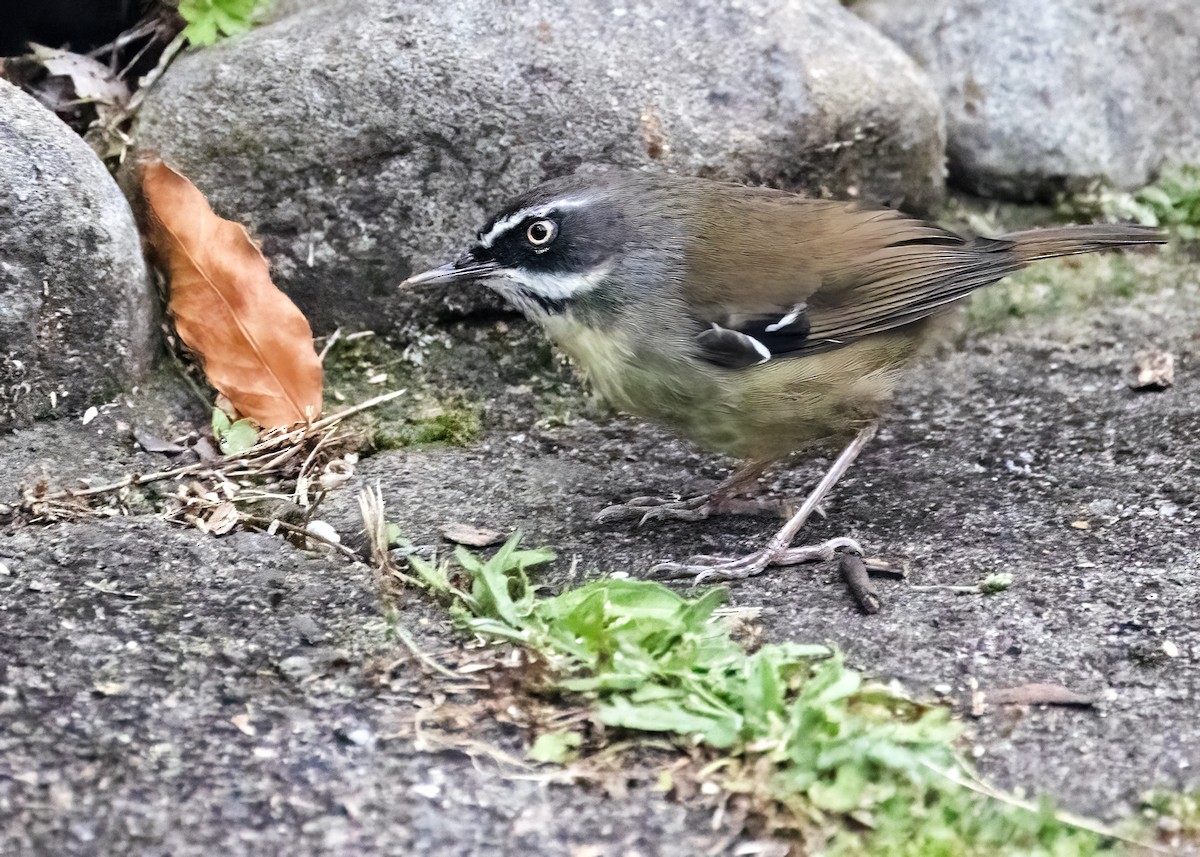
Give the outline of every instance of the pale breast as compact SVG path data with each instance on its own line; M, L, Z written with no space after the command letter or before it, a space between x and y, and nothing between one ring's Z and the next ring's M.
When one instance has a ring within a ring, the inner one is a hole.
M634 361L634 353L627 336L615 331L600 331L579 322L569 315L557 315L544 320L543 324L548 336L573 358L597 392L615 406L621 407L624 399L624 387Z
M739 370L722 369L692 358L682 349L655 351L634 348L629 337L614 330L598 331L564 314L545 321L546 333L575 360L594 389L616 408L662 424L708 450L746 459L775 460L814 442L841 439L852 434L865 422L885 412L900 370L912 350L913 338L904 336L873 337L835 351L803 358L776 360L763 365Z

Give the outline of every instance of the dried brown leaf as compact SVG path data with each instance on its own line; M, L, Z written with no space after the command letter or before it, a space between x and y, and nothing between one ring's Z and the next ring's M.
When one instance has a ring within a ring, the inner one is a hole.
M206 522L208 532L214 535L223 535L231 531L237 524L239 520L239 515L233 502L225 501L218 505L209 516Z
M469 524L458 522L452 522L445 525L442 530L442 536L453 543L471 547L485 547L497 544L504 540L504 534L490 529L475 527Z
M208 381L231 401L239 413L269 429L317 418L322 400L322 366L313 345L311 328L300 310L271 282L267 262L243 226L217 217L200 191L189 180L156 159L141 165L142 188L151 222L151 239L170 281L170 307L180 339L201 358Z
M1155 349L1145 349L1134 354L1134 364L1129 386L1136 391L1151 391L1160 392L1173 387L1175 378L1175 358L1171 352Z
M1093 699L1076 693L1061 685L1050 683L1032 683L1015 687L989 690L983 694L987 704L1008 705L1050 705L1087 707L1093 704Z

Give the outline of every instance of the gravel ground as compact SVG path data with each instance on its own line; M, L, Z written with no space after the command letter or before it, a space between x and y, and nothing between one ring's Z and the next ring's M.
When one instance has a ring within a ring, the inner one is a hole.
M653 765L608 788L517 777L495 755L521 756L527 736L497 680L456 682L427 672L388 634L370 571L339 556L303 551L266 534L203 535L149 515L0 529L0 835L4 854L225 854L688 855L729 851L701 807L672 803L652 789ZM1051 794L1069 809L1114 820L1149 787L1196 787L1200 758L1200 560L1196 340L1200 322L1200 283L1185 265L1171 283L1064 318L1029 322L926 359L912 374L893 417L806 533L813 540L849 534L908 570L907 580L882 580L883 612L861 616L830 565L777 572L731 586L733 603L763 608L759 621L767 640L834 641L863 669L965 707L972 681L983 690L1055 682L1097 700L1093 708L993 707L972 722L982 772L1001 786ZM445 522L524 530L528 543L551 545L561 558L541 576L552 590L600 571L640 571L658 559L700 552L745 552L778 525L770 515L641 527L592 523L599 508L633 494L701 491L725 474L728 466L644 426L619 418L577 419L560 428L534 428L537 393L513 383L515 370L480 362L462 377L488 378L497 390L482 439L466 448L388 451L363 460L350 483L327 498L321 515L345 535L358 529L356 490L379 482L392 521L419 544L434 544ZM91 426L53 421L0 439L0 464L10 476L0 500L12 504L19 480L74 472L99 478L159 465L162 459L135 451L121 423L146 418L147 405L108 408ZM488 655L467 647L432 604L413 593L399 614L420 648L449 665ZM1124 382L1132 354L1148 344L1171 350L1178 362L1176 387L1164 393L1133 393ZM919 589L929 584L970 584L995 571L1014 575L1010 590L987 598ZM814 459L775 475L774 493L800 497L828 462ZM197 418L188 405L168 398L156 425Z

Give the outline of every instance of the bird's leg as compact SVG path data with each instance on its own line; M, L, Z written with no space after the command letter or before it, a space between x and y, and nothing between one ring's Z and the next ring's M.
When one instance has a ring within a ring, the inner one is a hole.
M861 555L862 550L854 540L847 538L836 538L821 544L792 548L792 541L814 511L853 463L861 451L877 432L878 424L873 422L863 428L841 453L820 482L789 521L772 538L764 549L738 559L709 556L694 556L684 563L660 563L652 568L651 572L666 578L694 577L696 583L746 578L759 574L771 565L789 565L831 559L838 550L851 550Z
M711 515L729 512L747 511L736 504L735 497L755 486L756 481L770 464L766 461L749 461L740 466L711 492L686 499L672 500L650 496L636 497L625 503L607 507L597 515L597 521L602 523L637 518L643 523L657 519L692 521L704 520Z

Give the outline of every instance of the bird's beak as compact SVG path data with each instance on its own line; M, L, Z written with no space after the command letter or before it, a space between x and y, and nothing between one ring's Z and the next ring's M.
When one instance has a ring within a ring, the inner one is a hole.
M484 277L498 270L499 266L495 261L484 257L475 250L461 256L455 261L410 277L400 284L400 289L435 283L451 283L466 282Z

